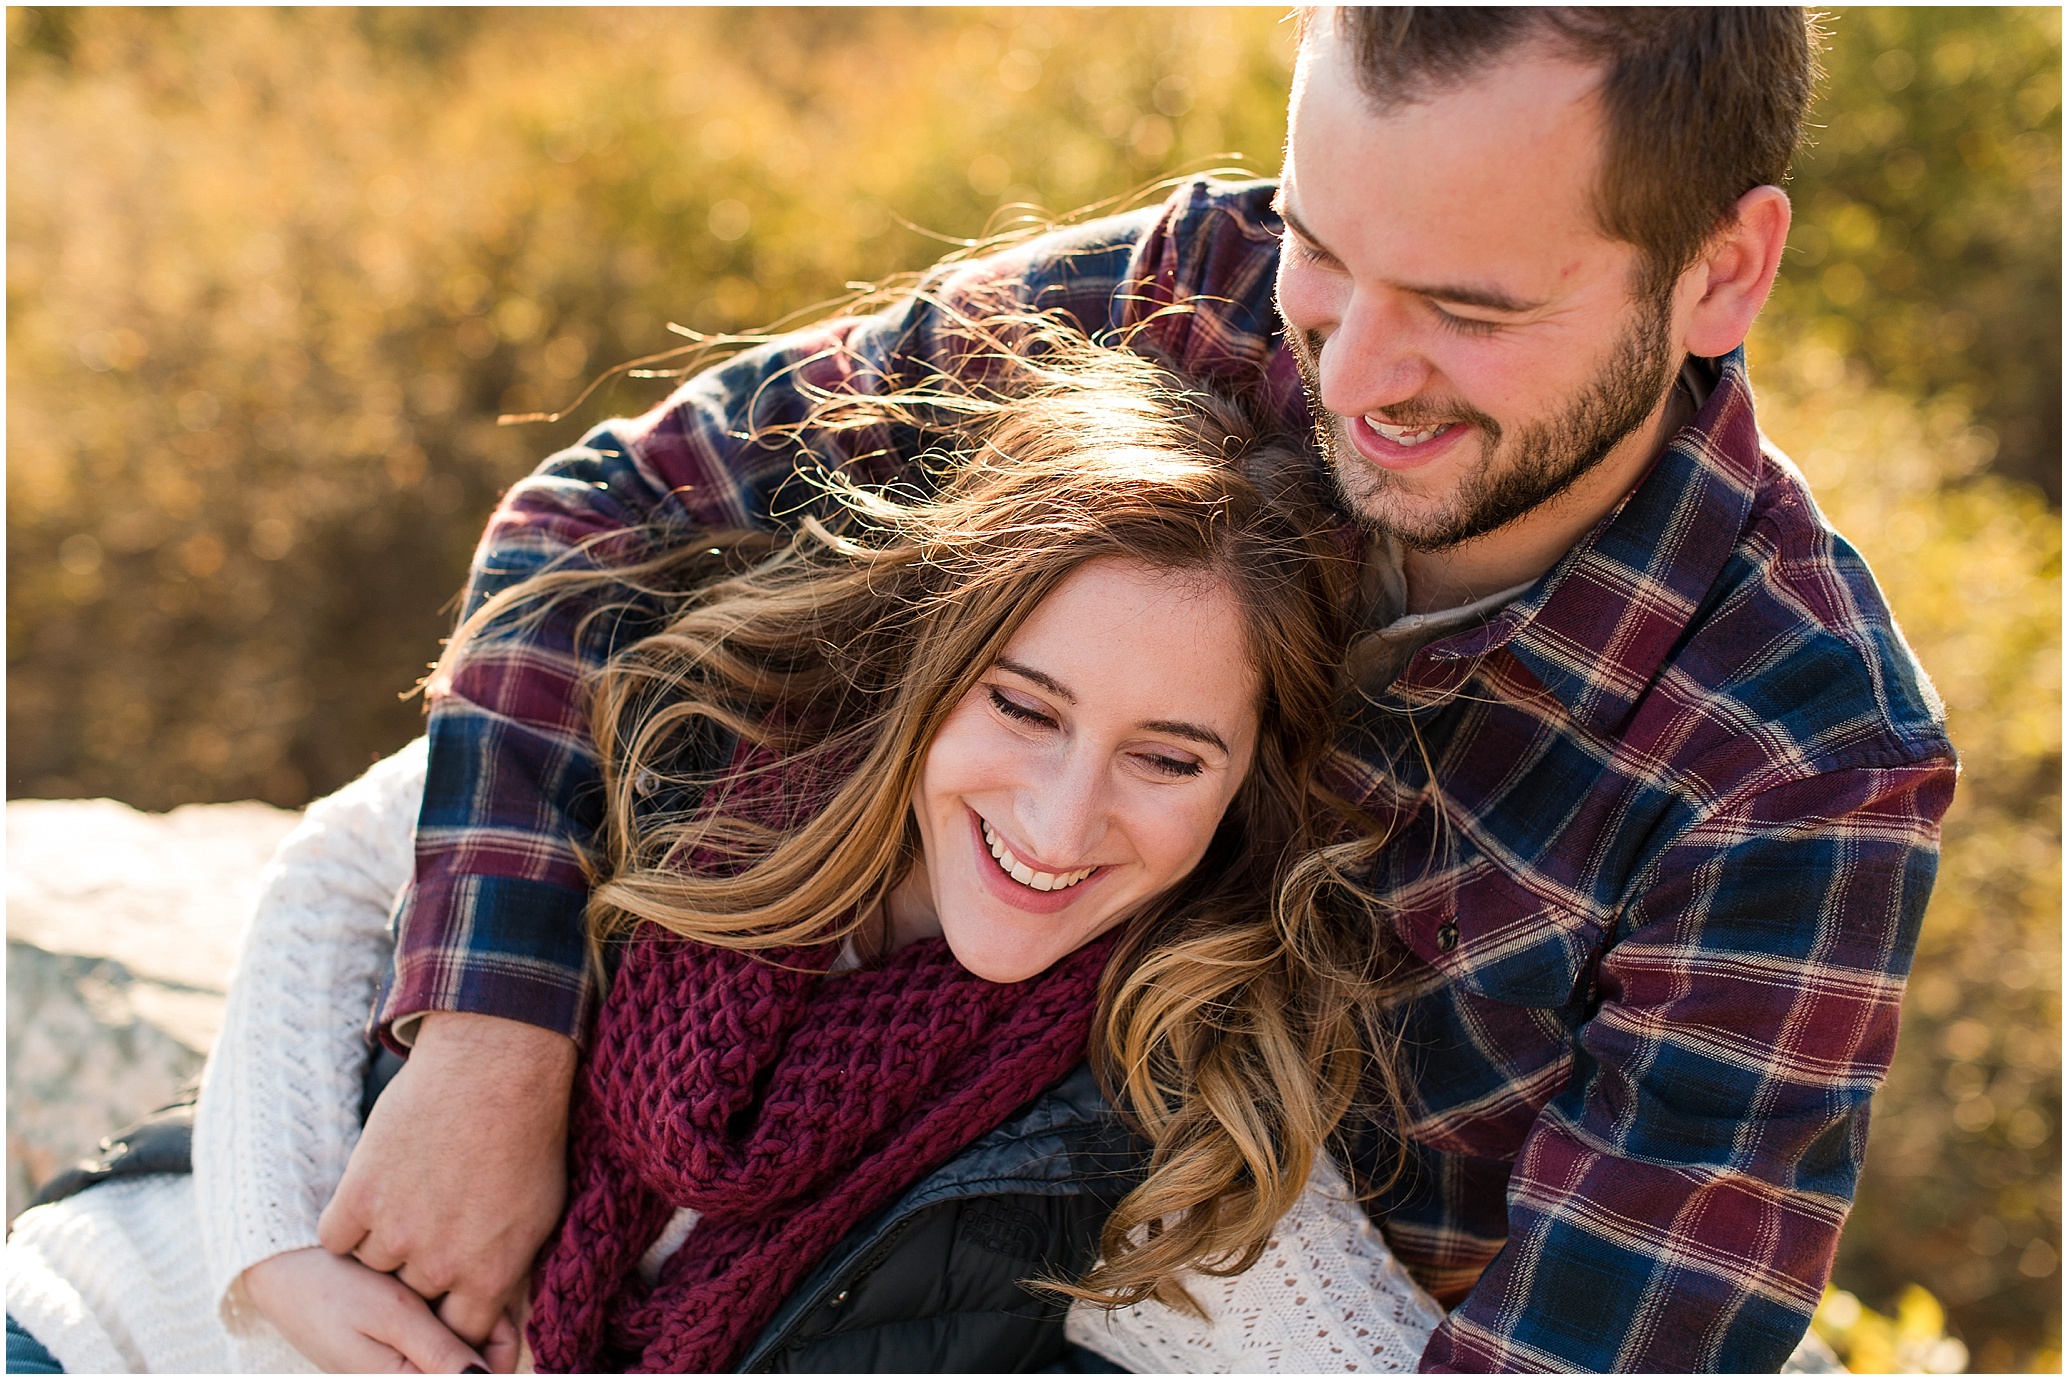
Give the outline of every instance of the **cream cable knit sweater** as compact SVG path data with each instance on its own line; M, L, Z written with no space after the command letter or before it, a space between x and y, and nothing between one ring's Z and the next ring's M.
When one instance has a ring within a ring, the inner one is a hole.
M228 996L223 1028L204 1073L194 1144L195 1174L116 1181L21 1215L7 1244L7 1309L72 1372L306 1372L312 1368L245 1300L239 1279L246 1268L278 1253L319 1244L316 1225L359 1135L359 1104L366 1051L358 1036L390 955L387 914L413 866L413 831L424 782L425 742L420 739L310 809L271 860Z
M356 1142L365 1050L358 1035L392 952L387 917L413 866L413 832L424 783L425 743L419 740L312 807L272 860L230 991L221 1036L204 1073L194 1148L195 1174L115 1181L20 1216L7 1245L7 1309L72 1372L305 1372L312 1369L250 1305L240 1285L243 1270L278 1253L318 1245L317 1223ZM1233 1280L1196 1279L1191 1290L1214 1315L1208 1325L1150 1303L1109 1315L1078 1308L1068 1321L1071 1339L1137 1372L1410 1371L1442 1312L1406 1275L1326 1162L1256 1268Z
M1251 1269L1234 1278L1188 1277L1187 1288L1210 1316L1198 1321L1153 1301L1109 1313L1074 1304L1065 1324L1067 1338L1134 1373L1275 1373L1412 1372L1443 1311L1406 1273L1350 1192L1338 1169L1323 1157L1302 1196L1282 1219L1264 1254Z

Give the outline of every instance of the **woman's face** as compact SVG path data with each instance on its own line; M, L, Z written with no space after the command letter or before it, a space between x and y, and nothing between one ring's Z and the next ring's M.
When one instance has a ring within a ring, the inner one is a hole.
M967 969L996 983L1028 979L1111 927L1137 904L1179 883L1200 860L1251 763L1258 729L1259 686L1235 600L1219 581L1197 573L1179 574L1105 557L1078 568L1036 609L992 668L952 712L928 753L912 802L924 848L922 865L891 902L894 943L940 932Z

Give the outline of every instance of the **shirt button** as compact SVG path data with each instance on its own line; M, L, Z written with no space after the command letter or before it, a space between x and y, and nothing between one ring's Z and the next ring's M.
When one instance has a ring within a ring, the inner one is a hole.
M1447 953L1455 949L1459 939L1459 932L1455 923L1447 922L1437 932L1437 944L1440 951Z
M832 1307L837 1308L845 1303L851 1294L849 1290L844 1289L831 1299L830 1304Z

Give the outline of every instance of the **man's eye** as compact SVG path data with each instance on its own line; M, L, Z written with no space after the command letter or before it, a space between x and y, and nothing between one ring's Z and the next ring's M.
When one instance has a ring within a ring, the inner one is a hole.
M1431 306L1441 329L1463 335L1481 337L1489 335L1496 331L1501 323L1480 319L1457 316L1440 308Z
M1302 238L1297 233L1288 230L1283 237L1283 243L1288 246L1297 258L1311 263L1324 264L1332 262L1328 255Z
M1054 721L1038 710L1014 700L995 687L989 687L988 692L994 708L1001 714L1011 719L1034 725L1054 727Z

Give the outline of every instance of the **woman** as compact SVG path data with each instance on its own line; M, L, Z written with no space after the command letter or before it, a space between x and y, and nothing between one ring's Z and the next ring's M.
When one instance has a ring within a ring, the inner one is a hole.
M1296 478L1303 461L1258 441L1226 404L1182 390L1136 357L1048 334L1007 358L996 394L872 402L848 424L958 419L937 496L907 502L825 481L829 512L772 553L746 538L593 575L548 574L482 610L467 634L539 600L631 589L598 615L654 617L657 629L616 659L597 687L594 719L611 802L591 920L612 979L574 1108L570 1209L538 1262L528 1336L544 1368L717 1369L781 1364L770 1345L797 1334L799 1300L837 1310L853 1291L814 1290L810 1275L844 1259L872 1273L927 1233L885 1234L882 1222L1091 1055L1099 1076L1150 1148L1146 1171L1104 1222L1098 1260L1036 1240L1056 1291L1099 1305L1191 1305L1185 1281L1252 1265L1303 1188L1365 1075L1368 920L1340 876L1376 844L1319 782L1355 571ZM339 1365L405 1358L392 1283L346 1259L301 1249L243 1271L244 1294L307 1354ZM939 1369L1012 1369L1060 1349L1059 1322L1009 1298L926 1317ZM853 1357L857 1328L828 1327L818 1359ZM1006 1320L970 1337L968 1312ZM880 1339L914 1317L872 1323Z

